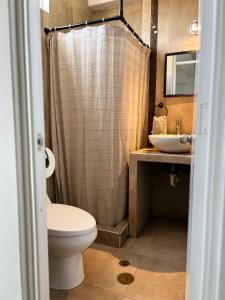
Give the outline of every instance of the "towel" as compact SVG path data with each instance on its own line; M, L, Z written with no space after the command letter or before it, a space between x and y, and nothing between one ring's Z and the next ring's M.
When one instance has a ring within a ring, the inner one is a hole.
M152 135L153 134L167 134L167 118L166 116L162 116L158 117L154 116L153 121Z

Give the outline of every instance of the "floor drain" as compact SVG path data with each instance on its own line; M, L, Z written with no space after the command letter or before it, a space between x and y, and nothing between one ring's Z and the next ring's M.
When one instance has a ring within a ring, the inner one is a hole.
M133 283L134 279L134 276L132 274L128 273L120 273L117 277L117 281L118 279L119 283L126 285L130 285L129 284Z
M130 264L131 263L127 260L120 260L119 263L120 266L125 267L129 266Z

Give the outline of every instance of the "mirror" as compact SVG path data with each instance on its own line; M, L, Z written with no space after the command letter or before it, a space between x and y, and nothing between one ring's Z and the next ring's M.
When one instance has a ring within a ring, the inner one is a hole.
M179 52L169 53L165 54L164 89L164 97L188 96L194 96L195 80L195 73L197 60L196 59L196 51L186 51L184 52Z

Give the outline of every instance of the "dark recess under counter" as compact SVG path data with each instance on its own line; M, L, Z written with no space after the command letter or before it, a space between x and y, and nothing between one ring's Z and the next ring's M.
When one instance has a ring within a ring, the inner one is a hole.
M148 148L130 153L130 165L129 188L129 233L131 237L137 237L145 225L151 217L162 217L187 220L188 216L189 192L190 171L191 157L192 159L191 153L183 154L175 154L163 153L151 148ZM177 168L179 181L176 187L170 187L169 174L173 163Z

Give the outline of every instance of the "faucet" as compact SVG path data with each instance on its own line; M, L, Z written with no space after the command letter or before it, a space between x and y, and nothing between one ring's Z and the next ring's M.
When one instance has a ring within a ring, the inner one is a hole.
M182 135L184 136L180 137L180 143L184 144L189 143L192 145L193 140L193 136L191 135Z
M181 120L180 119L176 119L176 135L180 135L181 133Z

